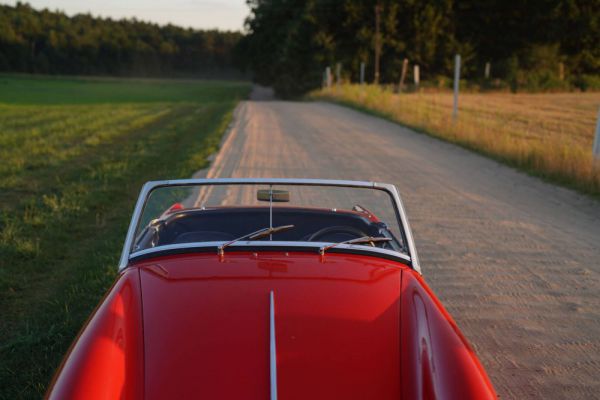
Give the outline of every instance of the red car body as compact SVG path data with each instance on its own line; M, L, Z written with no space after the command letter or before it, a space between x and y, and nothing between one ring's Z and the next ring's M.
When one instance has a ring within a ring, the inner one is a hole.
M331 253L324 254L288 249L229 252L223 256L212 253L191 251L183 254L159 254L130 262L123 270L76 340L55 376L47 395L51 399L266 399L274 397L270 361L273 351L269 344L271 323L276 340L276 397L287 399L496 399L494 390L476 355L451 318L419 274L406 263L365 254Z

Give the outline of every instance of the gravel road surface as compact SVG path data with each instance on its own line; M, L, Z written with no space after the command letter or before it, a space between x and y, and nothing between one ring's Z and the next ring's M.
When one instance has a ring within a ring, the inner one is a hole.
M570 191L548 184L473 153L383 120L333 104L255 100L268 98L268 93L257 92L254 100L241 103L236 112L234 122L210 168L200 173L209 177L271 177L369 180L393 183L400 189L411 222L425 277L476 349L502 399L600 399L600 203Z

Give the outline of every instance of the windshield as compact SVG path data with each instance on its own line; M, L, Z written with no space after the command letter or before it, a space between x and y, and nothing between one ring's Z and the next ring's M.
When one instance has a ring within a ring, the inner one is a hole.
M158 187L152 190L147 197L137 228L131 251L135 252L160 246L193 243L221 245L249 241L264 241L322 243L333 243L348 242L361 237L389 238L391 240L356 241L357 245L378 247L407 254L404 236L392 196L385 189L303 185L239 184L220 184L216 185L175 185ZM288 225L286 229L273 229L265 235L251 236L255 232Z

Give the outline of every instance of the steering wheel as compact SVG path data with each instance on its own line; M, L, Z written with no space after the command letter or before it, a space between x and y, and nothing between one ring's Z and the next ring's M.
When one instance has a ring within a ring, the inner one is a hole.
M310 235L307 241L317 241L327 235L336 234L341 234L339 233L353 235L357 238L365 236L369 236L366 233L359 229L349 226L333 226L327 227L319 230Z

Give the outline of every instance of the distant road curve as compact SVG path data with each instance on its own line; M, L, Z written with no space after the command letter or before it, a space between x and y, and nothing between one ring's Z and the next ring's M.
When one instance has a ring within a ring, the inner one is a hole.
M267 101L271 94L263 89L254 92L253 100L244 102L237 108L233 125L211 167L201 173L209 177L276 177L368 180L389 182L397 185L406 204L409 218L413 226L424 275L476 349L502 399L583 399L600 398L600 203L525 175L483 157L383 120L329 103Z

